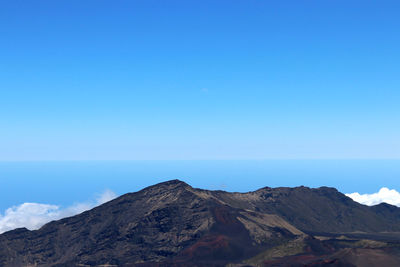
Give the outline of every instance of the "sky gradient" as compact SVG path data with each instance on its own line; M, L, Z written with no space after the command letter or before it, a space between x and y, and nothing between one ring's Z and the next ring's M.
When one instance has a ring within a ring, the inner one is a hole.
M205 159L400 159L400 16L400 2L396 1L107 1L98 0L38 1L4 0L0 4L0 161L58 160Z

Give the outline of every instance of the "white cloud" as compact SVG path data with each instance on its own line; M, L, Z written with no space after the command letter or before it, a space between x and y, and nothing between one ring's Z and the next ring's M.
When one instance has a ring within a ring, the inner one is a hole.
M384 187L379 190L379 192L371 194L360 194L356 192L355 193L347 194L345 195L347 196L353 199L353 200L362 204L368 205L370 206L379 204L384 202L393 205L400 207L400 193L397 191L393 189L391 190L385 187Z
M71 206L65 208L55 205L36 203L26 203L8 208L2 216L0 213L0 234L7 231L12 230L16 228L25 227L30 230L34 230L38 229L45 224L53 220L57 220L66 217L72 216L81 213L94 207L102 204L115 198L117 194L107 189L103 194L99 195L96 201L77 203Z
M100 205L113 199L117 197L117 196L114 192L110 190L107 190L105 191L100 195L99 196L97 199L98 206L99 205Z

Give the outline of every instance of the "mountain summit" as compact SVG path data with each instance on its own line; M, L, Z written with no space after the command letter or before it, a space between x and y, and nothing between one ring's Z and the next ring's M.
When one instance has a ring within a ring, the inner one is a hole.
M243 193L234 193L197 189L179 180L173 180L154 185L134 193L129 193L79 215L48 223L38 230L30 231L24 228L13 230L0 235L0 266L308 266L395 266L400 264L400 208L385 204L370 207L359 204L333 188L324 187L313 189L305 187L287 188L272 188L266 187L253 192Z

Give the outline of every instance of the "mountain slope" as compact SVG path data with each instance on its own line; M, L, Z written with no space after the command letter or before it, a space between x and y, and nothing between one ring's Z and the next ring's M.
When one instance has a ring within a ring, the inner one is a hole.
M350 237L353 241L338 239L339 233L360 231L368 233L368 238L378 235L385 240L379 248L390 247L392 252L378 253L389 253L386 259L397 260L397 241L394 234L386 236L378 232L400 231L399 209L389 205L381 205L369 207L358 204L334 189L328 188L311 189L303 187L295 188L264 188L250 193L233 193L195 189L177 179L146 188L138 192L126 194L114 200L79 215L48 223L38 230L17 229L0 235L0 266L97 266L106 264L120 266L216 266L249 264L266 265L282 264L282 261L303 264L305 259L297 256L306 254L310 256L307 262L331 260L341 260L328 258L336 254L348 261L353 260L355 252L343 253L341 249L364 249L367 242L356 243L365 237ZM316 233L325 237L312 237Z
M280 216L303 231L310 232L336 232L338 233L360 231L367 232L381 232L388 231L393 232L400 231L400 209L394 206L387 204L382 204L371 207L359 204L333 188L323 187L317 189L313 189L305 187L287 188L270 188L266 187L256 191L243 194L238 193L216 192L209 192L230 205L263 212L275 214Z

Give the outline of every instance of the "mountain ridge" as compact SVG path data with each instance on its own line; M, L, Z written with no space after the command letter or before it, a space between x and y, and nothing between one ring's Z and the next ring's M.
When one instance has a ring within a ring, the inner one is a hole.
M265 266L288 263L298 264L325 261L341 264L345 261L354 261L353 250L362 254L365 250L364 244L380 244L382 248L373 248L388 259L397 259L397 253L385 251L390 248L397 252L397 243L400 239L395 233L400 231L400 209L387 204L370 207L357 203L337 190L329 187L311 188L302 186L293 188L285 187L272 188L266 187L250 192L244 193L206 190L194 188L182 181L175 179L149 186L139 191L125 194L115 199L77 215L48 223L37 230L30 231L24 227L0 234L0 266L99 266L103 264L122 266L222 266L230 265ZM351 249L348 253L340 253L345 249ZM385 236L385 232L394 232Z

